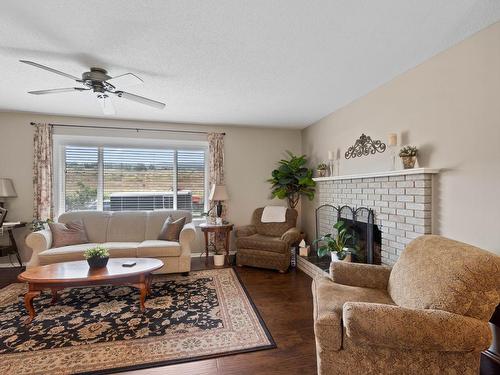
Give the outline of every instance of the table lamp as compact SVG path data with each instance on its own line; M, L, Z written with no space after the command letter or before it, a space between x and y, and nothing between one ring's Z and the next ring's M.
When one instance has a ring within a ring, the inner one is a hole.
M17 197L17 194L14 188L14 186L12 180L7 178L0 178L0 207L4 208L4 198L12 198Z
M211 201L216 201L216 209L217 223L222 223L221 214L222 216L222 206L221 202L229 199L225 186L226 185L222 185L214 184L212 187L209 197L210 202Z

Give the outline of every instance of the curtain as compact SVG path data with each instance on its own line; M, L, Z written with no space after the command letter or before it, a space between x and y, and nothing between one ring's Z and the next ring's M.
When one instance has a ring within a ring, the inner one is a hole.
M211 189L214 184L224 185L224 133L208 133L209 153L209 177L208 175L209 188ZM221 217L224 221L227 216L228 202L223 200L222 204L223 208ZM223 235L219 234L215 239L215 245L219 248L223 248ZM210 220L215 223L216 209L214 209L210 213ZM210 202L210 207L214 206L215 202Z
M34 127L33 149L34 153L33 168L34 210L33 215L35 219L42 220L53 219L53 193L52 189L53 173L53 167L52 126L48 124L35 124Z

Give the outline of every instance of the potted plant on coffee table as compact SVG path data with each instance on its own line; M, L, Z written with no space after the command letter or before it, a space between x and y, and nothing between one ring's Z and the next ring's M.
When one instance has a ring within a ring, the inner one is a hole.
M338 220L333 227L337 231L336 235L329 233L313 241L314 244L320 243L320 245L317 249L317 253L320 258L328 254L331 254L332 261L337 261L341 260L346 261L351 261L351 253L355 252L354 245L355 237L351 230L347 228L345 222L341 220Z
M101 246L96 246L88 249L84 252L84 256L88 263L91 269L103 268L107 265L109 258L109 252L105 247Z
M417 147L413 146L405 146L400 150L399 155L401 158L403 163L404 169L410 169L414 168L418 151Z

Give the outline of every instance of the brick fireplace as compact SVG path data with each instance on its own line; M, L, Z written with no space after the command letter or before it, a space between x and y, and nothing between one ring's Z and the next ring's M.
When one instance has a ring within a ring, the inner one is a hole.
M375 173L315 178L317 188L318 206L329 204L335 206L367 207L372 209L374 213L374 221L382 233L381 246L381 264L393 265L407 244L417 236L432 233L432 196L433 178L440 170L425 168L414 169ZM320 221L328 222L331 218L319 216ZM304 262L299 261L299 267L304 268Z

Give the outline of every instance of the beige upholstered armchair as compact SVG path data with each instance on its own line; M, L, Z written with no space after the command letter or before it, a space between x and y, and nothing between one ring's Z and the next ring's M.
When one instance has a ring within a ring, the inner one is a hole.
M293 243L297 242L300 237L300 231L296 229L297 211L289 208L287 209L285 222L267 223L262 223L261 219L264 208L258 208L253 212L251 225L236 228L235 234L237 251L236 258L236 262L239 267L245 265L279 270L282 273L287 271L289 267L291 254L290 249Z
M314 307L314 320L319 374L479 374L480 353L490 345L491 334L488 322L500 300L500 257L472 246L438 236L423 236L410 243L392 269L383 266L338 262L331 263L331 278L318 278L313 283Z

